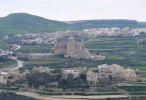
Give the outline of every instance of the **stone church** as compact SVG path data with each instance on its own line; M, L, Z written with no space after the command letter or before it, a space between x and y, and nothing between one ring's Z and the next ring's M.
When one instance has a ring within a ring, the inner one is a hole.
M64 54L65 57L78 58L83 58L87 59L90 58L90 55L88 50L84 48L84 41L81 37L81 42L79 42L75 41L75 38L71 36L71 38L70 36L67 42L56 42L55 44L54 53L55 55Z

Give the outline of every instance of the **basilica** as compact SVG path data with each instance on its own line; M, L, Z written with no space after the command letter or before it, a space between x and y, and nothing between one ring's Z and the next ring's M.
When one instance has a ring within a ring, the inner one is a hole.
M54 53L55 55L64 54L64 57L68 57L82 59L82 58L85 59L90 59L95 58L95 56L91 55L88 50L84 47L84 40L81 36L81 40L80 42L76 41L74 37L71 36L71 38L70 36L67 42L56 42L55 44ZM97 58L97 54L96 57L96 58L101 59L103 59L103 56L98 55L98 56Z

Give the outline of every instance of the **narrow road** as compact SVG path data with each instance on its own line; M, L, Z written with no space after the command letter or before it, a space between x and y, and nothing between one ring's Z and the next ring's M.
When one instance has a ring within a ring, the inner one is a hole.
M12 68L12 71L14 69L18 69L22 67L23 67L23 61L18 60L17 57L12 57L11 59L18 61L17 62L17 67ZM22 47L18 45L15 45L16 47L17 48L13 51L16 51L20 49Z
M86 96L72 95L68 95L54 96L42 96L38 94L34 93L24 92L16 92L16 94L21 95L22 95L34 98L38 99L47 100L70 100L68 99L75 100L82 100L95 99L99 99L114 98L120 98L125 97L126 99L127 95L101 95L97 96L99 95L91 96Z
M23 61L17 60L17 67L11 68L14 69L18 69L22 67L23 67Z

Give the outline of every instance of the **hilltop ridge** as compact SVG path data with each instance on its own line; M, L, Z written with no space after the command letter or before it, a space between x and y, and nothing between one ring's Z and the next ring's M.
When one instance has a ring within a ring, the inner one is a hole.
M9 16L1 17L0 20L0 34L7 34L30 33L40 33L57 31L72 30L80 30L90 28L103 28L120 27L118 28L128 27L132 28L139 27L146 27L146 23L144 22L138 22L135 20L126 20L122 19L104 20L87 20L71 21L65 22L53 20L48 19L34 15L29 14L25 13L14 13L12 14L7 15Z

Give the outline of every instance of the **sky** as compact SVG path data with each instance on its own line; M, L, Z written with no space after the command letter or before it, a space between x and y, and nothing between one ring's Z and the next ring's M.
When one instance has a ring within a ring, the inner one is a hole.
M85 20L100 19L129 19L133 20L144 21L146 22L146 0L0 0L0 17L3 17L9 14L14 13L27 13L40 16L45 18L54 20L63 21Z

